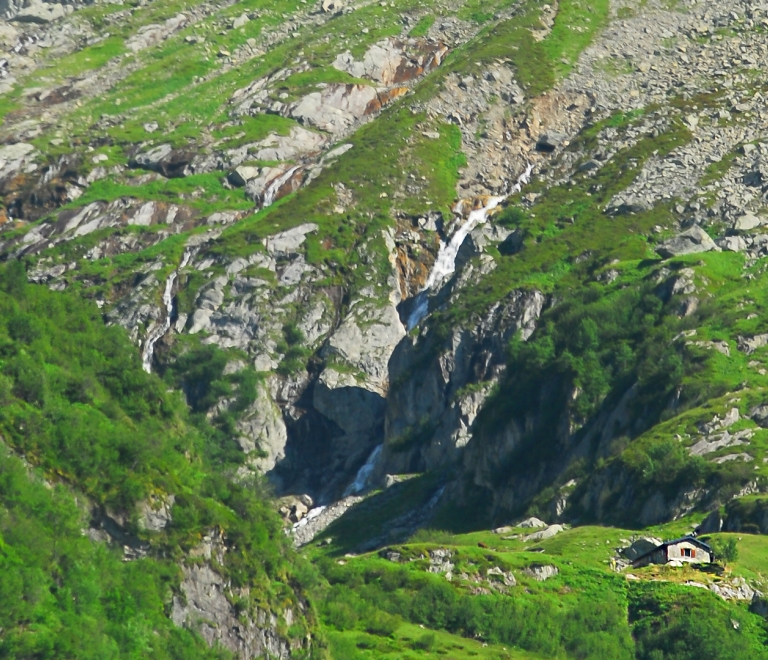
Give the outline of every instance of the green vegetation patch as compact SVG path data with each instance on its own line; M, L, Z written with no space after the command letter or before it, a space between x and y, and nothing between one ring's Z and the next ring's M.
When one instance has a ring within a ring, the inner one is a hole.
M223 172L212 172L179 178L166 179L161 177L144 185L133 186L118 182L110 178L100 180L91 185L77 201L70 205L79 207L95 201L111 202L121 197L130 197L150 201L159 201L187 205L197 209L204 215L212 213L223 208L230 210L249 210L253 208L253 202L245 198L243 189L233 189L223 186Z
M179 568L171 562L144 558L127 563L122 560L122 552L92 541L81 532L89 521L70 493L62 486L47 488L39 474L31 471L2 447L0 451L0 628L0 654L4 657L49 659L67 657L98 660L106 658L182 660L191 659L226 659L230 654L209 649L202 638L175 626L166 613L166 608L181 577Z
M725 602L717 596L702 589L695 589L660 583L635 584L630 591L630 603L629 614L637 647L636 660L692 660L705 657L714 660L751 660L765 657L766 648L765 620L747 612L739 606Z
M230 476L246 459L221 440L235 441L233 432L220 433L227 423L226 415L207 428L200 416L189 418L186 403L156 376L144 373L138 353L121 327L105 327L98 309L73 293L57 293L27 283L22 263L12 262L0 269L0 438L46 478L53 488L25 481L26 468L3 452L0 456L0 608L1 648L8 657L216 657L190 635L171 627L166 608L181 576L178 565L206 534L217 528L229 546L221 571L235 588L249 586L251 595L240 599L240 611L253 613L256 606L281 613L286 606L300 612L297 591L314 579L313 572L295 558L260 477L232 480ZM84 518L92 507L125 520L125 530L149 549L148 557L126 566L118 554L83 537ZM256 382L252 370L223 377L223 360L213 351L188 355L213 391L200 393L204 399L225 390L234 394L233 413L253 401ZM148 532L139 523L137 503L174 495L170 523L162 532ZM303 639L313 624L311 610L294 621L291 634ZM281 619L278 634L289 635L288 627ZM74 508L72 490L82 508Z

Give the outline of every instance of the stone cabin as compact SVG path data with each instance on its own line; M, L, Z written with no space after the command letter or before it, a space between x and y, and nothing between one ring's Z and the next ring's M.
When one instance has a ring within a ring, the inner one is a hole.
M714 562L715 556L711 547L705 543L691 536L681 538L665 542L634 560L632 564L633 568L638 568L652 564L668 564L681 566L685 563L694 564L708 564Z

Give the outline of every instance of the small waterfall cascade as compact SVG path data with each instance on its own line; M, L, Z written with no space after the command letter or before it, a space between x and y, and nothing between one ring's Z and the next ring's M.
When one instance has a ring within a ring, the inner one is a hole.
M377 446L371 453L363 466L358 471L354 480L343 493L343 497L357 494L364 490L369 484L370 479L382 453L383 444Z
M262 208L266 208L274 203L277 194L282 186L291 179L300 166L294 166L285 172L270 183L265 192L263 197Z
M461 246L469 233L477 226L486 222L489 213L499 205L506 197L489 197L482 208L471 211L467 219L458 229L447 243L442 243L436 260L424 286L417 296L413 309L408 319L407 326L408 331L417 326L428 313L429 293L433 288L455 272L455 261ZM519 177L509 193L510 195L520 192L530 181L533 165L529 163L525 170Z
M154 354L154 348L156 343L167 333L170 328L173 308L173 287L178 276L179 271L188 265L193 253L191 250L185 250L181 263L178 268L171 273L166 281L163 297L163 301L166 311L164 322L161 324L153 323L148 332L142 353L142 364L143 368L147 373L151 373L151 367Z

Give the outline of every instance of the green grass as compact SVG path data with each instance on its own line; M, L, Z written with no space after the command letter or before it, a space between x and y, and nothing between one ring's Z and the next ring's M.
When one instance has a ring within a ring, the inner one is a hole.
M43 70L45 77L49 79L53 77L57 79L62 79L69 76L80 75L84 73L101 67L114 58L123 55L126 51L123 39L118 36L111 36L94 45L75 52L56 61L54 68L47 68Z
M591 44L597 33L605 27L608 21L610 4L608 0L569 0L558 3L558 10L551 33L544 41L544 50L554 67L556 78L562 78L569 73L582 51Z
M446 657L455 660L539 660L541 656L498 644L488 644L454 635L439 630L435 631L404 622L398 626L393 636L383 638L364 632L329 632L330 648L334 658L341 660L439 660Z
M223 147L233 149L252 142L260 141L272 134L284 136L289 134L292 127L298 125L295 121L278 115L270 114L261 114L254 116L247 116L224 127L215 129L212 134L223 142Z
M577 527L535 544L521 540L531 529L513 529L503 535L486 532L458 535L443 533L419 534L432 542L417 541L389 547L401 555L397 564L373 554L339 557L335 550L311 551L330 585L323 590L321 612L335 658L399 657L509 657L618 658L649 659L653 657L683 658L675 640L700 648L707 658L764 658L766 638L765 621L747 612L746 605L727 603L707 591L682 584L689 580L707 583L739 575L764 579L765 564L760 553L768 542L764 537L740 537L740 556L723 578L691 568L652 567L626 570L635 577L631 580L613 571L611 561L618 547L625 547L636 531L612 527ZM486 571L494 566L513 573L518 583L505 595L471 594L476 585L487 587ZM428 573L428 553L440 547L451 552L453 580ZM644 532L667 540L691 530L691 518ZM557 566L560 574L543 582L535 582L523 570L534 563ZM494 633L496 624L483 620L482 611L492 603L501 628L510 623L507 632ZM708 622L702 626L689 622L689 612ZM539 624L550 634L548 639L536 637ZM523 618L528 626L523 632L512 623ZM665 650L666 656L649 655L652 648ZM467 612L472 612L472 623L460 623ZM579 622L573 629L568 619L573 613ZM366 631L376 617L375 635ZM733 620L740 622L739 632L734 634ZM725 652L721 642L730 639ZM473 637L484 643L479 647Z
M435 21L435 15L427 15L420 18L418 22L411 30L409 34L414 38L418 38L426 36Z
M559 3L554 25L550 33L541 42L535 39L532 32L545 29L540 19L540 8L535 2L523 2L512 17L483 29L478 43L473 43L471 61L462 66L467 70L478 70L484 63L500 59L509 59L516 69L518 80L530 95L538 95L549 89L561 78L569 73L579 55L592 41L598 32L608 23L608 0L568 0ZM483 23L490 17L485 14L478 14Z
M95 201L109 202L121 197L131 197L149 201L158 201L188 205L198 210L205 215L224 208L230 210L248 210L253 208L253 203L245 198L243 189L227 189L222 185L223 173L214 172L179 178L158 180L139 186L131 186L108 179L99 180L89 187L75 204L79 207Z

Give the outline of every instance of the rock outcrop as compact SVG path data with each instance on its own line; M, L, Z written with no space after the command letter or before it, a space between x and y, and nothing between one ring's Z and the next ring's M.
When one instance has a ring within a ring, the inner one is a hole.
M207 539L192 553L202 561L182 566L181 594L174 596L171 617L176 625L190 628L199 632L210 646L220 646L242 658L272 657L286 660L292 656L293 647L277 630L279 621L275 614L259 608L240 614L230 601L235 598L249 595L246 590L234 589L228 580L215 570L210 561L221 561L226 550L220 539L212 536ZM286 608L282 614L284 624L291 625L294 613Z
M389 367L391 380L396 383L387 399L385 435L385 455L380 468L382 472L411 472L434 468L456 462L472 436L472 426L493 384L497 382L504 370L506 343L518 331L524 339L531 335L545 304L545 297L537 292L516 291L493 307L474 330L456 330L446 341L430 335L406 338L393 354Z

